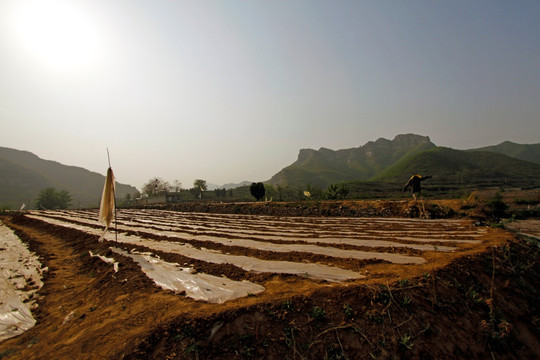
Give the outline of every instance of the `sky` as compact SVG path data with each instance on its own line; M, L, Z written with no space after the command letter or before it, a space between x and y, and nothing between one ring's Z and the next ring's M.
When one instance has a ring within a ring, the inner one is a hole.
M169 182L180 181L185 189L192 187L196 178L218 185L248 181L264 181L295 161L300 149L326 147L334 150L358 147L382 137L391 140L398 134L412 133L429 137L436 145L464 149L495 145L507 140L524 144L540 143L540 1L338 1L225 0L205 1L133 0L0 0L0 146L33 152L41 158L106 174L108 148L117 181L141 188L150 178L159 177Z

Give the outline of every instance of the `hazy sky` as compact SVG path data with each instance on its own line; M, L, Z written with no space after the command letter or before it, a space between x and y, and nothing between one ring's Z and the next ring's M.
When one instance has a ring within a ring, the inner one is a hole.
M381 137L391 139L402 133L426 134L437 145L463 149L497 144L505 140L521 143L540 143L540 1L267 1L80 0L52 1L0 0L0 146L30 151L43 158L105 174L107 166L106 147L110 149L112 164L118 181L140 187L152 177L181 181L188 189L197 177L219 185L230 182L263 181L296 160L299 149L327 147L333 150L356 147Z

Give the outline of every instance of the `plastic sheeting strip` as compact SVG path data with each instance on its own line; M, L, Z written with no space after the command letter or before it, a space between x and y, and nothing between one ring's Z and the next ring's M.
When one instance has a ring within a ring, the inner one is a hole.
M92 251L89 251L90 256L93 257L97 257L103 261L109 264L112 264L115 272L118 272L118 262L116 262L114 258L110 258L97 254L93 254Z
M118 248L111 247L112 251L119 254L130 257L139 264L144 273L156 283L161 288L173 291L177 293L185 292L186 296L197 300L201 300L213 303L222 303L229 300L245 296L262 292L266 289L262 286L248 281L236 281L223 277L219 277L202 273L197 273L191 268L183 268L175 263L169 263L154 256L150 253L144 253L133 251L130 253Z
M16 336L33 327L36 322L31 313L30 307L33 305L33 301L28 301L32 296L43 284L41 280L41 272L46 270L46 268L42 269L37 257L29 251L25 244L8 228L4 225L0 224L0 341Z

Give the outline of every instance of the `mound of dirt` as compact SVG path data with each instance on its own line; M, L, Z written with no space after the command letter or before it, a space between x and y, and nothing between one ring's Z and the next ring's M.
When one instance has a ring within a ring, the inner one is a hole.
M383 201L372 201L345 200L341 201L313 201L291 202L184 202L175 204L157 205L146 207L188 212L258 215L287 216L328 216L351 217L419 217L423 215L429 218L446 218L458 216L458 212L462 207L462 202L458 200L436 200L425 201L421 200L417 202L408 200L394 201L387 200Z
M454 254L429 253L425 265L403 266L381 262L361 264L370 277L337 283L311 280L297 275L274 274L252 274L231 264L218 265L171 256L170 261L192 261L197 270L217 274L225 272L229 277L240 280L246 277L263 285L264 292L218 304L197 301L158 288L130 257L113 254L120 266L117 273L110 264L89 255L89 251L112 257L110 241L98 242L99 236L72 228L66 228L20 215L2 217L3 223L12 228L48 268L39 294L36 326L19 336L0 343L0 359L250 359L314 359L473 358L520 359L540 357L538 295L540 283L539 247L500 229L490 229L481 244L466 247ZM311 209L298 209L296 204L290 206L295 215L327 211L347 216L354 214L403 214L412 207L407 202L354 202L320 204ZM225 204L223 211L258 213L276 205ZM427 213L433 209L459 209L459 201L428 205ZM279 204L279 208L286 209L288 204ZM147 249L131 245L142 252ZM272 256L262 252L256 256ZM285 209L280 215L289 214Z

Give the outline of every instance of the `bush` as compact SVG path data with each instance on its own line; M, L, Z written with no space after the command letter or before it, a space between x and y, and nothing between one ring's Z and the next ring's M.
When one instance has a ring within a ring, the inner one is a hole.
M63 190L59 192L52 188L48 188L41 190L36 201L36 209L67 209L71 203L72 199L70 195L67 191Z
M501 218L506 217L508 216L507 212L508 206L503 200L502 196L500 192L497 192L494 196L488 203L488 205L491 211L492 216L495 218Z

